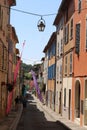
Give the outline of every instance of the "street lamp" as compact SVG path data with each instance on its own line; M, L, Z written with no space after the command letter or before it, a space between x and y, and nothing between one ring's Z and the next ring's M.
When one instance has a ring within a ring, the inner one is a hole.
M43 18L41 16L41 18L38 22L37 26L39 31L43 32L45 28L46 24L45 26L45 22Z

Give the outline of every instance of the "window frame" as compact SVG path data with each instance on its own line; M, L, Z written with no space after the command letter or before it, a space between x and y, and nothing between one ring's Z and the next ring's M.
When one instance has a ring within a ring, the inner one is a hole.
M73 62L73 55L74 54L70 53L70 75L72 74L73 68L73 64L72 66Z
M69 57L65 56L65 65L64 69L65 67L64 71L64 75L67 76L67 68L68 58Z
M73 19L71 19L70 24L70 40L74 39L73 38Z

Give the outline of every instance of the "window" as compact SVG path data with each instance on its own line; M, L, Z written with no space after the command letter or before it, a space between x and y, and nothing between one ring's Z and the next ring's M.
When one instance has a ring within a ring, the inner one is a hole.
M1 66L2 68L0 69L5 70L7 70L7 50L5 46L4 45L3 43L1 46L1 54L2 52L1 57L2 57L1 62Z
M63 53L63 39L61 39L61 44L60 55L64 54Z
M78 13L82 12L81 11L81 4L82 0L78 0Z
M66 88L64 88L64 107L66 107Z
M87 17L86 19L86 51L87 49Z
M67 25L66 36L66 41L68 44L69 38L69 24Z
M66 25L64 28L64 43L66 43Z
M3 45L1 41L0 42L0 70L2 70L2 64L3 58L2 53L3 55Z
M72 52L70 55L70 74L72 74Z
M76 24L76 46L75 50L76 54L79 54L80 48L80 24Z
M48 79L54 79L55 77L55 64L54 64L48 67Z
M2 31L3 27L3 12L0 8L0 16L1 14L0 19L0 28Z
M8 49L8 51L11 55L13 52L13 44L11 40L9 40L8 45L9 43Z
M67 55L65 58L65 77L67 74Z
M73 37L73 20L72 18L70 25L70 41Z
M55 55L55 43L53 43L51 47L52 55L52 56Z
M58 41L57 48L57 56L59 56L59 43Z
M62 16L61 23L61 31L63 29L63 25L64 19Z
M69 39L69 24L65 26L64 33L64 40L65 44L68 43Z
M1 28L1 24L2 26L1 21L1 4L0 7L0 30Z

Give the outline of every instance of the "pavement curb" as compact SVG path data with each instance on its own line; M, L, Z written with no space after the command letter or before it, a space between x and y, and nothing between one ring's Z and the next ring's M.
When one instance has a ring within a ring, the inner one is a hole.
M33 96L34 98L40 106L41 108L42 106L42 109L46 112L57 122L59 122L63 124L64 126L70 130L87 130L87 128L83 127L81 127L77 124L76 123L71 121L64 118L60 115L56 115L58 114L55 112L50 108L45 105L41 102L40 101L34 94Z
M23 107L21 103L20 105L20 109L19 109L16 117L10 127L9 130L16 130L19 120L20 120L23 109Z
M58 119L53 116L54 112L55 111L52 111L49 107L49 111L47 110L47 106L43 104L41 104L43 103L38 100L40 99L38 99L34 96L33 96L36 101L37 99L37 101L41 108L51 116L56 122L57 124L59 122L65 127L69 130L73 130L70 128L65 124ZM62 118L62 117L61 116L61 118Z

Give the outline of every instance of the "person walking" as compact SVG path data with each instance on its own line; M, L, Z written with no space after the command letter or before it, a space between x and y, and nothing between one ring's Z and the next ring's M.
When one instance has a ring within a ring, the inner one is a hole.
M27 101L26 97L23 97L23 102L22 100L23 108L24 113L26 110L27 105Z
M15 99L15 110L17 111L18 110L19 102L19 98L18 95Z

